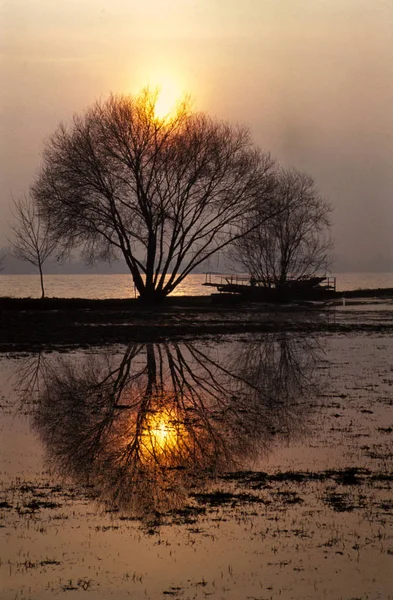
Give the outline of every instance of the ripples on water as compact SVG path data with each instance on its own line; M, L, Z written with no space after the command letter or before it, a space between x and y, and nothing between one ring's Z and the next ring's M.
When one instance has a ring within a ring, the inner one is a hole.
M45 275L45 281L46 295L50 297L61 297L66 298L75 297L108 299L113 298L134 298L136 294L131 276L126 274L109 274L103 275L89 274L77 275ZM369 288L393 287L393 273L342 273L337 276L337 291ZM4 275L0 276L0 296L23 297L40 297L40 287L38 275ZM192 274L187 277L176 289L172 295L195 295L199 296L210 295L213 289L202 285L205 280L205 274Z

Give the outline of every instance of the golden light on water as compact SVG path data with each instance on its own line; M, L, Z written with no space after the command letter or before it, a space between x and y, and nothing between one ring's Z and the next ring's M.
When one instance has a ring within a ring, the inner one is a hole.
M162 409L147 416L144 429L142 436L142 455L147 460L153 457L158 458L175 455L181 450L182 442L187 435L187 431L183 423L178 420L174 412L166 409Z

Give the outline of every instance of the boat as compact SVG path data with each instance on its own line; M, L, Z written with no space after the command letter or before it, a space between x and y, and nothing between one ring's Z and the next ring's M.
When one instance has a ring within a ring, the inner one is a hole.
M298 279L289 279L278 286L274 285L266 285L266 282L255 278L241 275L233 275L205 273L205 281L202 285L216 288L218 294L235 295L243 299L251 301L276 301L313 300L324 299L335 294L336 290L336 277L331 277L323 276Z

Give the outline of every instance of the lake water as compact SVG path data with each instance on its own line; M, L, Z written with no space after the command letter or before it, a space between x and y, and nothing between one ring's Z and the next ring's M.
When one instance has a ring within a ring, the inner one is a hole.
M130 275L117 275L113 274L103 275L85 274L81 275L45 275L46 296L51 297L57 297L68 298L72 297L87 298L131 298L136 296L134 286ZM343 273L337 275L337 291L371 288L393 287L393 273ZM8 275L0 274L0 296L21 297L40 297L40 290L39 277L34 275ZM214 289L202 285L205 281L205 274L191 274L183 281L173 293L173 295L210 295Z
M298 600L366 598L392 600L391 578L393 554L392 452L393 418L393 337L379 333L317 336L283 333L223 336L218 340L170 341L59 352L0 355L0 595L3 600L43 600L57 597L105 600L177 598L185 600L241 600L245 598Z

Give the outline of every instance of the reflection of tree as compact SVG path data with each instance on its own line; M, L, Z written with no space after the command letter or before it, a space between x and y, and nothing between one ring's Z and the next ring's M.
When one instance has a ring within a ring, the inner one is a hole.
M316 396L318 388L316 374L316 370L323 354L322 349L315 339L308 337L295 337L291 334L282 333L279 337L275 334L265 335L262 343L258 341L250 341L243 345L236 357L236 363L238 371L246 380L255 385L259 395L263 398L263 405L269 416L267 428L271 434L279 433L286 438L292 438L303 430L305 426L304 403L309 396Z
M257 458L278 435L293 436L304 426L305 406L300 400L310 389L314 379L314 344L305 345L288 337L277 338L267 337L262 340L208 346L192 343L129 344L122 357L118 354L90 355L84 362L74 356L55 362L41 361L43 376L35 417L35 424L45 442L51 462L62 474L94 486L102 498L122 508L142 513L166 510L181 505L190 490L200 485L206 478L241 466Z

